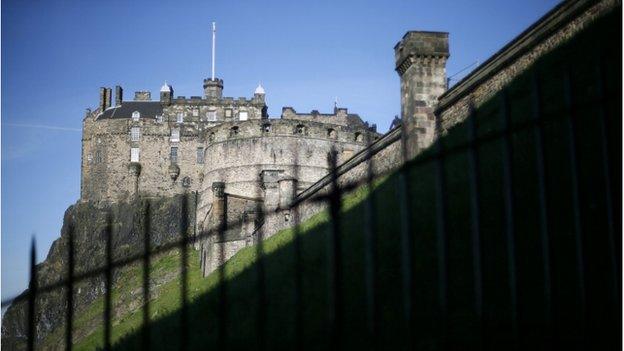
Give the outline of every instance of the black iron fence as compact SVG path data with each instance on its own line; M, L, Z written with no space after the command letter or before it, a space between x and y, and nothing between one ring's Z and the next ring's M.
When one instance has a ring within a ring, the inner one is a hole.
M621 86L619 60L600 55L581 69L565 64L553 72L554 65L537 65L482 106L471 108L468 118L413 160L408 160L384 181L374 170L376 157L370 153L365 178L351 182L341 182L336 172L332 172L330 191L306 200L326 202L329 219L326 247L327 333L310 338L306 329L305 275L303 237L299 210L306 202L296 203L292 208L294 262L292 321L270 321L274 324L294 323L292 339L284 347L300 349L317 349L312 340L336 350L360 344L369 349L384 349L389 345L407 349L497 348L503 346L526 349L566 346L576 348L620 348L621 324ZM159 253L180 249L181 304L178 346L181 350L207 347L190 341L198 337L189 333L191 323L188 296L188 250L195 241L215 236L223 243L225 226L188 238L187 199L183 200L180 240L154 248L150 244L150 209L145 212L144 253L113 260L110 215L107 220L105 266L85 272L74 273L74 227L69 226L66 279L44 286L38 286L34 239L31 251L30 285L26 294L1 304L27 301L27 347L31 350L36 347L37 297L52 290L66 289L65 347L72 350L75 283L96 277L104 277L103 349L112 349L112 312L113 270L138 262L143 265L141 348L164 348L155 344L150 317L150 258ZM257 306L254 322L257 338L246 346L262 349L280 346L280 340L271 340L267 330L272 295L267 292L267 279L273 278L267 264L271 258L263 250L263 228L260 224L255 265ZM216 325L216 349L236 348L229 326L237 322L228 311L229 281L223 264L219 268L217 315L207 318ZM362 236L364 287L356 296L346 288L352 272L345 270L345 239L354 233ZM361 230L349 229L353 222L345 217L342 201L361 185L370 190L362 205ZM378 249L393 229L398 229L398 271L380 270L389 258ZM346 305L352 299L362 299L364 310L362 326L356 326ZM395 184L394 208L399 212L388 213L389 202L379 202L384 182ZM390 311L389 289L400 290L400 314ZM330 153L329 168L336 169L336 153ZM383 230L389 218L396 220L396 226ZM400 142L403 155L407 152L404 134ZM261 219L274 214L257 209ZM354 336L351 330L366 330L364 335ZM388 325L398 326L395 331L388 331ZM219 256L224 260L223 245Z

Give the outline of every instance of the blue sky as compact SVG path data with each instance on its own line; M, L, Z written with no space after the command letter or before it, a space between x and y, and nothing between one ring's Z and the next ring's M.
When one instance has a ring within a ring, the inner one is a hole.
M1 130L2 204L1 223L2 299L15 295L28 285L28 250L31 237L36 236L39 260L43 260L53 240L59 237L64 210L79 198L81 121L86 107L97 107L100 86L122 85L128 100L135 90L151 90L154 97L165 80L175 88L175 95L202 95L202 79L210 76L210 21L217 21L217 76L224 79L224 95L250 97L259 81L266 89L270 117L279 117L282 106L292 106L298 111L332 111L335 96L340 104L386 131L394 115L400 114L399 79L394 70L393 47L407 30L450 31L450 58L447 69L450 76L476 61L482 62L559 2L554 0L494 1L461 0L447 1L405 1L397 0L371 1L175 1L29 1L3 0L2 5Z

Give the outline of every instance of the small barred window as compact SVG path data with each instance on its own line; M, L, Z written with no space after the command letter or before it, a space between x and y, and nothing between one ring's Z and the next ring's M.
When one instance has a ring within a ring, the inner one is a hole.
M205 155L205 151L203 147L198 147L197 150L197 163L200 164L204 164Z
M178 147L171 147L170 154L170 159L171 163L176 164L178 161Z
M131 130L131 141L139 141L140 139L140 128L138 127L132 127Z

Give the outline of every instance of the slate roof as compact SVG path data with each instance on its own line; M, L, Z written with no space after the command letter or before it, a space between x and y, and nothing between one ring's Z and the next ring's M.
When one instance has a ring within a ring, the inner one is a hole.
M154 118L158 115L162 115L163 109L161 103L158 101L125 101L119 106L117 106L106 109L97 119L114 119L131 118L133 112L137 111L141 114L141 118Z

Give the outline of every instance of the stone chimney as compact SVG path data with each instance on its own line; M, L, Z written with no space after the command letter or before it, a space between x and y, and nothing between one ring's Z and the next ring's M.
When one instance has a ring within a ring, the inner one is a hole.
M115 88L115 106L119 106L122 104L123 98L123 90L121 86L117 85Z
M100 110L104 111L106 108L106 88L104 87L100 87L100 95L99 106Z
M395 56L396 70L400 76L401 92L401 118L406 129L406 135L408 154L410 158L431 144L435 138L436 128L436 122L434 112L438 102L438 98L446 89L446 63L449 56L448 33L442 32L408 31L395 47Z
M107 109L108 108L111 107L112 97L112 89L110 88L106 88L106 101L105 105Z

